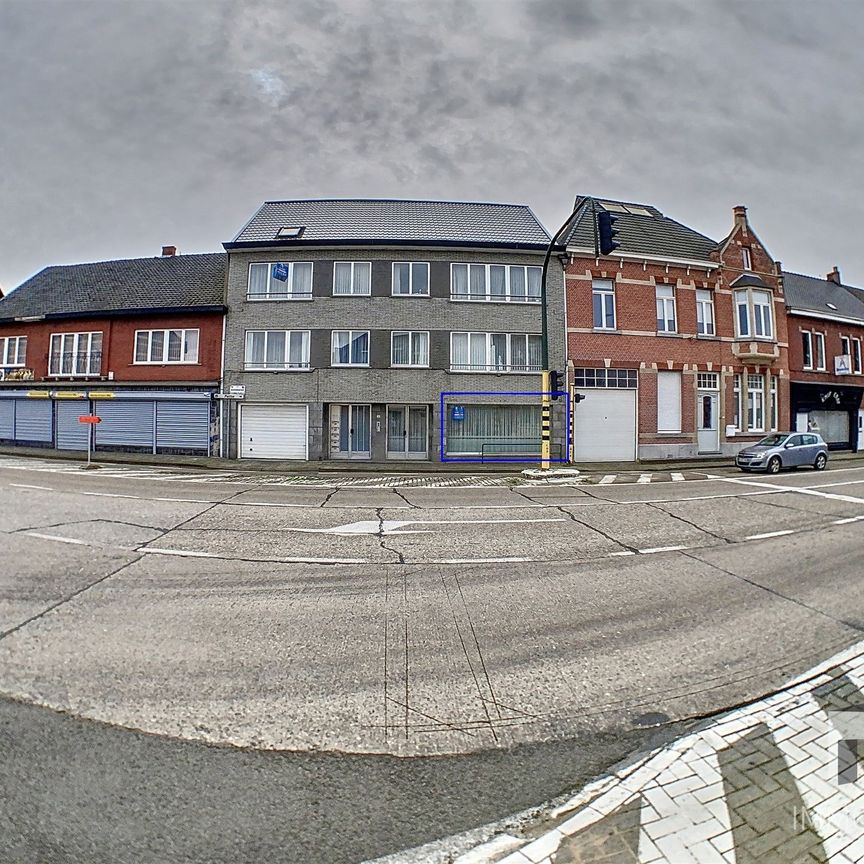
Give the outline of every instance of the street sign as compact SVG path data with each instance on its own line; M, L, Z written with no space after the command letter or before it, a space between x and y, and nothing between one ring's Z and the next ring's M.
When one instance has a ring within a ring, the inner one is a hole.
M451 420L456 421L464 421L465 417L465 410L464 406L459 405L451 406Z
M102 422L102 418L95 415L83 415L79 416L79 423L87 426L88 432L87 462L86 466L88 469L94 467L92 464L92 454L94 442L94 437L95 425Z
M83 415L79 417L79 423L84 424L97 424L102 422L102 418L98 416L92 415Z
M230 398L238 399L242 399L245 397L246 389L246 385L239 384L241 385L231 385L229 388L229 394Z
M272 277L278 281L287 282L289 270L288 264L282 263L275 263L272 268Z

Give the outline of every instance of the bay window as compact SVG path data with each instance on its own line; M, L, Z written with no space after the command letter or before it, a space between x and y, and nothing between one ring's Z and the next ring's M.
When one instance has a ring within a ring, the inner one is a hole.
M773 339L772 294L767 291L752 289L739 289L734 292L734 300L736 315L737 334L739 338L758 338Z

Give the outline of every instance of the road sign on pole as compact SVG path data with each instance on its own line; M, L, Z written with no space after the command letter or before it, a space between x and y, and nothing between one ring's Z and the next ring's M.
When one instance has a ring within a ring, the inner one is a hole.
M92 460L93 441L95 425L102 422L101 417L94 415L82 415L78 418L80 424L85 424L88 428L88 436L87 469L92 468Z

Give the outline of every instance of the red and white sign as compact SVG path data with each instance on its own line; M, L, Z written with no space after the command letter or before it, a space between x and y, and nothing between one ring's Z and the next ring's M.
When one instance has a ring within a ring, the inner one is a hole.
M102 422L101 417L93 415L84 415L79 417L79 423L84 424L97 424Z

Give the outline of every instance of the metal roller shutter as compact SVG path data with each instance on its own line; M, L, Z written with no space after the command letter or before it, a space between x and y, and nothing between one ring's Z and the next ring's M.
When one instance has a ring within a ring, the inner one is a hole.
M157 401L156 406L156 445L160 448L174 448L204 450L206 453L209 449L210 425L210 403L198 401Z
M308 425L307 405L292 405L282 404L266 405L242 404L241 412L240 456L244 458L307 459Z
M6 439L10 440L14 439L14 428L15 408L16 400L8 399L2 399L0 402L0 439Z
M15 413L15 440L29 442L44 442L51 443L53 439L53 417L52 402L47 399L17 399Z
M636 390L586 389L580 391L586 398L573 407L574 461L634 461L636 457Z
M138 401L128 400L99 400L94 402L94 414L102 418L102 422L96 426L95 439L97 445L155 447L155 402L142 400Z
M78 400L62 401L58 400L55 404L56 444L57 449L78 450L88 450L88 438L91 426L79 423L79 416L90 414L90 404L88 400Z

